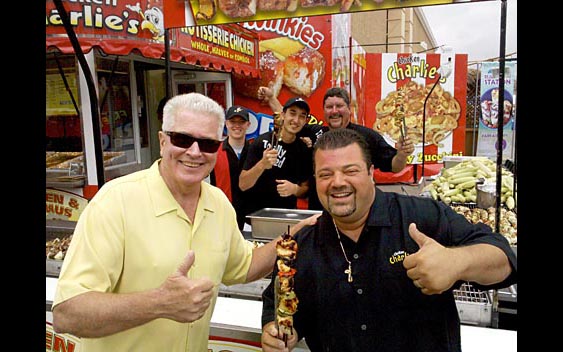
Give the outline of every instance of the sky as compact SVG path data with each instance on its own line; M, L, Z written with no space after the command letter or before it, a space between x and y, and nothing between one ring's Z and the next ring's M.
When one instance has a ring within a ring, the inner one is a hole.
M451 47L454 53L468 53L468 61L482 61L486 59L499 57L500 49L500 41L501 1L484 1L428 6L421 7L438 45L443 45ZM506 0L506 42L505 53L506 57L517 58L508 55L517 51L517 15L517 0Z

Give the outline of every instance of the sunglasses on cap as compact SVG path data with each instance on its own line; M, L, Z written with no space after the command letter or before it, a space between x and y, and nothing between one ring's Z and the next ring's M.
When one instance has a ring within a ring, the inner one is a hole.
M193 143L197 141L200 151L207 153L215 153L218 149L222 142L217 140L202 138L197 138L185 133L174 132L168 131L164 131L165 134L169 136L172 144L177 147L184 148L190 148Z

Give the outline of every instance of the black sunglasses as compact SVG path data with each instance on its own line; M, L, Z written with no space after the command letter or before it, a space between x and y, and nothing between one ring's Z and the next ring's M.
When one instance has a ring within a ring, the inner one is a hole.
M164 131L165 134L169 136L172 144L177 147L184 148L190 148L193 143L197 141L200 151L207 153L215 153L218 149L222 142L217 140L202 138L197 138L185 133L174 132L168 131Z

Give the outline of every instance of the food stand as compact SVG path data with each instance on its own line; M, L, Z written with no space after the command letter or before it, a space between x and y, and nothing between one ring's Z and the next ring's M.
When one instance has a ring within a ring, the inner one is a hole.
M210 351L259 351L261 306L260 297L261 292L270 281L265 279L250 284L233 287L222 287L211 322ZM478 351L516 351L516 331L488 328L494 318L493 309L502 310L498 307L493 307L494 301L491 297L465 287L458 297L460 314L465 323L461 328L463 350L467 352ZM158 101L158 96L149 97L144 96L141 104L135 98L130 101L130 120L132 131L131 135L132 141L120 136L121 142L117 142L117 137L109 140L119 146L128 145L132 147L107 150L108 164L103 166L110 178L140 168L143 163L142 137L149 137L151 123L147 123L144 130L138 116L147 115L146 108ZM46 171L49 179L46 185L59 190L76 191L75 197L82 197L85 202L98 188L88 183L88 175L97 169L89 155L93 155L92 134L96 133L88 123L91 129L84 130L84 154L69 154L67 158ZM47 346L49 350L64 345L76 351L80 351L80 340L70 335L58 335L52 329L52 320L51 307L58 275L62 262L60 258L47 258L46 287L46 312ZM47 222L47 240L51 241L60 236L69 236L74 229L75 221L58 219ZM106 83L112 80L112 61L101 57L92 50L87 55L94 71L105 72ZM143 89L137 86L135 61L147 62L136 54L127 54L133 56L124 70L130 78L128 89L134 97ZM83 117L87 117L86 83L81 78L75 81L74 92L80 96ZM495 293L501 302L503 298L508 302L516 303L516 286ZM210 81L200 77L208 72L200 71L193 73L194 66L190 69L184 84L196 84L195 77L202 81ZM230 79L227 79L226 91L224 95L227 99L225 104L231 104L229 100L231 96ZM143 49L151 51L163 43L154 42ZM207 67L216 68L213 58L204 62ZM306 344L301 343L296 351L308 351ZM505 312L515 315L516 309L506 307ZM58 150L46 155L47 159L57 153L66 153ZM181 92L182 84L174 85L176 92ZM478 295L476 301L466 300L474 294ZM80 70L76 65L73 74L77 77ZM248 238L253 238L251 233L245 233ZM157 61L162 55L162 51L159 51ZM415 186L425 186L426 179L423 183ZM162 96L165 90L163 85L161 89ZM404 192L403 186L397 191ZM420 188L414 193L421 194ZM114 166L115 173L110 173ZM53 10L49 12L55 17ZM120 100L115 97L115 103ZM48 43L48 50L52 49ZM245 74L243 69L239 73Z

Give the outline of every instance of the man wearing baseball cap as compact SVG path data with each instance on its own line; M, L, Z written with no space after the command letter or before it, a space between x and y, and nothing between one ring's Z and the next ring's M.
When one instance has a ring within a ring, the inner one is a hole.
M286 102L279 113L279 128L259 135L251 145L239 179L239 185L242 190L247 192L248 200L248 211L252 212L264 208L274 208L297 209L297 198L304 197L307 193L309 185L309 178L312 173L312 150L296 135L301 131L308 120L310 112L310 107L304 99L299 97L293 97Z
M338 87L331 87L325 93L323 100L323 105L324 119L327 125L307 125L299 135L302 138L306 137L310 140L309 144L314 144L316 140L323 132L340 128L348 128L358 131L367 141L369 145L372 161L375 168L385 172L389 172L398 173L406 167L408 156L414 152L414 145L408 137L402 138L397 142L396 147L389 145L381 134L371 128L351 122L351 118L350 97L346 89ZM282 105L273 94L271 89L267 87L259 87L258 97L262 100L268 103L272 110L276 111ZM315 183L312 179L308 203L308 209L321 210L322 206L316 193Z
M242 231L244 227L246 213L245 206L246 202L244 193L239 187L239 178L242 167L247 156L250 142L246 140L246 132L250 126L249 111L241 106L235 105L227 109L225 126L227 130L227 138L223 141L221 146L218 151L216 164L210 175L210 183L222 189L233 205L237 214L237 220L239 228Z

